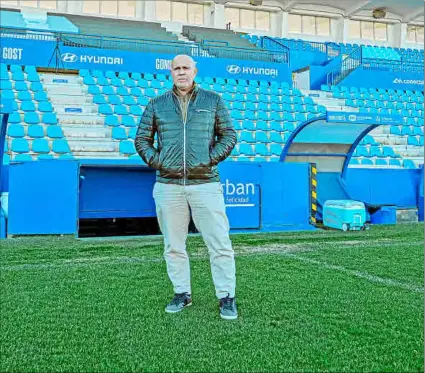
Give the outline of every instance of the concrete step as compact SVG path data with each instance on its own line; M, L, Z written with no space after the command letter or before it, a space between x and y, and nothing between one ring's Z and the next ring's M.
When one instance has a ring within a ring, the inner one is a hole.
M78 75L58 74L49 74L45 73L47 74L40 74L40 75L43 79L44 82L48 84L67 85L73 85L78 84L79 80L78 81L79 76Z
M98 151L100 152L79 151L75 151L77 152L73 152L74 157L84 159L96 159L100 158L109 159L127 159L129 158L122 155L118 152L109 152L111 151L103 152Z
M83 89L84 88L80 85L71 85L66 86L52 85L45 85L45 87L50 96L52 94L73 95L78 95L82 96L86 94Z
M74 124L78 126L85 125L89 125L104 126L104 117L103 117L98 114L88 114L78 115L64 114L60 114L59 113L58 118L59 123L67 125L72 125Z
M83 139L81 140L92 139L100 140L103 139L107 139L111 142L111 136L112 132L110 128L100 128L91 126L85 127L70 127L62 127L65 136L70 140L76 140Z
M95 114L99 115L98 112L98 106L95 104L91 104L87 103L82 105L78 104L58 104L54 103L55 111L59 114L71 114L69 113L76 114Z
M83 139L77 140L71 139L73 140L68 140L69 145L72 151L72 153L77 152L88 152L92 153L103 152L119 152L119 142L111 141L112 140L106 141L91 141L87 139Z
M93 104L93 99L91 96L87 96L87 94L76 95L62 94L50 94L50 100L55 106L58 105L63 105L72 104L76 105Z

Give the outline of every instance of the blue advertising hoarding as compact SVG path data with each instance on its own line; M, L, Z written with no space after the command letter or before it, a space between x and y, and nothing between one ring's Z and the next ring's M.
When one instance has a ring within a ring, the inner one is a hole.
M359 67L339 83L340 86L371 88L398 89L402 90L423 91L424 89L424 77L423 72L396 71L380 70L376 69L370 70Z
M117 50L93 48L73 47L60 45L59 52L64 68L69 69L93 69L119 71L151 73L167 73L174 55L168 54L145 53ZM288 65L284 63L272 63L268 62L218 58L195 57L200 77L204 76L253 80L273 80L291 82L291 77ZM5 38L1 38L1 62L8 64L33 65L40 67L54 67L55 59L54 53L56 42L52 41L47 41Z
M353 112L327 112L327 123L338 123L345 122L343 123L363 124L367 124L374 125L378 124L383 125L403 125L403 120L402 116L398 115L390 115L372 114Z

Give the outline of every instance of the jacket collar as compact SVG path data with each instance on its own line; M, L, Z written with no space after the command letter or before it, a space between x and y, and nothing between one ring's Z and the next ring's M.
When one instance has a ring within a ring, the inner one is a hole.
M194 82L192 89L186 94L190 96L192 93L192 99L196 98L197 92L198 94L199 89L198 85ZM181 96L176 86L174 85L172 89L172 91L177 97L181 97Z

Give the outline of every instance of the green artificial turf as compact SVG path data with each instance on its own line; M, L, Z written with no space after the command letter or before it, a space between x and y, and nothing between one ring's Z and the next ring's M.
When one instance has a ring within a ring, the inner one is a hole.
M218 304L214 294L207 251L200 237L189 237L188 248L191 257L193 306L178 314L165 314L164 307L173 295L162 256L162 237L103 240L77 240L69 238L26 238L1 241L1 289L0 372L325 372L418 372L424 370L423 224L387 227L373 226L369 232L346 233L332 231L241 235L232 236L236 253L238 321L224 321L218 317Z

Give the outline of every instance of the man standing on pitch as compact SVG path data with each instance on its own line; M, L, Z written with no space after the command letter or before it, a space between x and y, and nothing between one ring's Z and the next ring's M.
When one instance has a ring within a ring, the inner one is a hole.
M194 82L197 73L196 64L190 56L181 55L174 58L171 65L171 73L174 83L172 90L152 100L147 107L140 122L135 141L137 152L148 165L157 170L157 180L153 192L159 225L164 236L164 256L169 277L173 285L175 296L165 309L169 313L175 313L192 304L189 259L186 249L186 243L191 210L194 222L201 234L208 248L214 285L219 302L220 316L224 319L237 319L237 314L235 299L236 280L234 254L229 234L229 225L225 210L224 198L217 167L218 163L226 159L230 154L236 143L236 134L224 102L218 94L199 88ZM154 137L157 133L158 147L154 148Z

